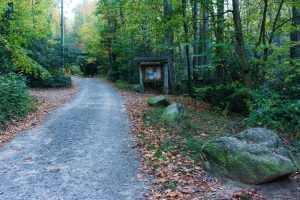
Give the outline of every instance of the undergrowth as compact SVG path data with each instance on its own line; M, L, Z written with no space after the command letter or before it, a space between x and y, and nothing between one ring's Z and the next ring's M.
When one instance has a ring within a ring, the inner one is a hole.
M228 119L220 114L213 112L209 110L200 113L195 110L191 108L187 108L186 114L183 120L180 122L175 123L163 122L159 119L166 107L156 107L152 109L145 112L143 117L143 121L146 125L151 126L155 129L163 128L167 130L168 135L162 143L161 150L165 152L174 152L179 153L183 155L188 155L192 157L195 161L199 161L201 158L201 149L203 144L214 137L228 134L231 130L232 122ZM159 153L155 156L160 156Z
M115 86L120 90L130 91L133 90L132 84L131 86L128 82L127 82L119 80L117 82L116 80Z
M21 80L17 75L13 74L10 74L6 76L0 76L0 124L4 125L5 123L15 121L20 119L26 116L26 114L35 109L34 101L34 97L30 96L26 86L25 81Z
M205 109L200 112L195 107L187 106L187 111L184 118L181 122L173 123L163 122L159 119L166 107L156 107L144 112L143 121L146 125L151 126L155 129L164 128L168 134L167 138L162 143L161 149L165 152L172 152L176 151L179 153L186 155L190 155L195 161L199 161L201 157L201 149L203 144L216 137L235 134L247 128L251 128L252 126L248 124L246 120L238 116L231 115L230 113L219 112L209 109ZM284 142L291 150L294 154L300 155L300 138L290 134L287 137L287 133L278 132L279 135ZM178 99L179 103L182 99Z

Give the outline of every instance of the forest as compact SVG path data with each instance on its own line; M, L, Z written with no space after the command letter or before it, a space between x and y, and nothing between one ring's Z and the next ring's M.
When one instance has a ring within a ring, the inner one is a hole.
M129 102L130 119L138 136L147 152L154 148L155 156L161 159L157 167L172 158L171 150L163 136L157 136L153 132L185 132L185 136L170 136L170 143L174 143L183 151L191 151L196 161L203 159L202 154L204 140L190 133L199 131L194 118L187 118L175 128L170 129L157 120L163 112L161 108L146 110L142 113L134 108L134 102L139 106L145 106L145 96L132 96L139 91L140 75L139 66L133 61L137 58L154 57L167 58L168 66L168 100L184 102L193 107L188 113L192 116L203 114L201 118L207 120L201 126L204 132L200 137L209 138L210 133L227 132L221 123L231 121L232 132L236 133L243 128L263 127L277 132L281 138L299 158L300 152L300 0L89 0L85 1L65 0L65 9L74 4L73 10L62 15L63 0L0 0L0 132L6 129L7 124L22 120L36 110L39 104L30 91L37 88L56 90L74 87L74 77L104 79L114 85ZM148 128L154 130L146 136L140 134ZM160 84L153 93L162 93L163 89ZM179 194L167 192L169 200ZM214 123L219 127L206 128Z
M171 62L170 72L171 80L170 90L174 94L187 94L195 98L209 102L220 109L240 113L248 117L247 123L254 125L262 125L292 131L299 129L299 44L299 27L300 19L297 9L299 2L286 0L280 1L224 1L166 1L155 0L147 1L114 0L100 1L87 1L77 6L73 24L66 22L65 69L62 67L60 37L60 13L58 1L31 1L14 1L13 9L9 7L8 1L1 1L1 84L7 85L7 92L15 85L27 85L31 87L62 87L70 85L71 81L63 72L72 70L80 74L82 70L86 75L97 74L104 76L115 82L126 84L138 84L138 69L132 62L135 56L168 55ZM21 95L14 104L26 105L27 97L17 91L15 95ZM12 116L1 116L1 122L23 113L7 114ZM8 101L6 106L2 103L3 109L11 109ZM16 112L26 112L26 106ZM4 98L1 102L7 102Z
M298 14L299 1L280 0L272 0L246 0L240 1L218 0L214 1L206 0L191 0L173 1L169 0L133 1L122 1L110 0L85 3L78 7L73 31L76 39L83 49L81 56L85 56L85 62L95 66L97 72L113 81L120 81L131 84L138 84L138 69L131 61L138 56L161 55L168 56L171 63L170 67L171 85L170 89L173 94L185 94L208 102L220 109L245 115L250 126L264 126L286 131L294 132L299 129L299 57L299 28L300 18Z
M176 94L187 94L198 99L207 101L219 108L244 114L248 117L248 123L255 125L271 126L279 129L299 130L299 30L298 1L246 1L229 1L221 0L211 1L207 0L203 1L132 1L98 1L95 8L92 3L83 5L79 8L75 28L80 42L87 48L84 52L88 59L100 66L99 73L106 75L113 81L120 80L130 83L137 83L137 70L131 62L135 56L164 55L169 56L172 63L169 70L171 74L171 93Z

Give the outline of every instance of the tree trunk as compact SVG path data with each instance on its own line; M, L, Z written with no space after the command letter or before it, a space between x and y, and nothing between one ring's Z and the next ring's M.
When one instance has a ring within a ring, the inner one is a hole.
M292 41L292 46L290 50L290 55L291 61L294 66L295 63L295 59L299 58L300 56L300 46L299 44L295 44L296 42L300 42L300 31L296 29L300 24L300 17L299 12L297 9L296 5L293 5L292 10L292 19L293 17L292 23L293 27L295 27L295 30L291 33L290 37L291 43ZM299 0L294 0L294 4L299 2Z
M216 50L216 55L217 59L215 75L216 84L218 85L219 84L224 83L225 73L225 69L224 50L223 46L224 44L224 0L217 0L217 18L216 37L216 41L217 45Z
M207 8L204 7L203 10L203 42L203 54L204 52L203 61L203 65L208 65L209 63L209 54L210 44L208 40L209 40L209 13L207 9Z
M277 23L280 17L281 10L284 2L284 0L281 0L279 4L275 18L273 23L271 32L268 40L268 44L264 49L264 56L263 61L266 67L266 62L267 64L269 54L271 54L269 46L273 43L273 37L276 43L280 43L280 37L276 36L275 37L276 26L277 28ZM277 58L280 59L280 57ZM271 18L270 21L272 20ZM263 79L265 78L264 76ZM265 70L264 68L263 70Z
M193 22L194 34L194 43L193 47L194 51L194 56L193 61L194 67L200 66L199 65L199 5L198 0L194 0L193 11L193 16L194 24Z
M124 14L123 7L121 6L120 5L119 12L121 23L121 25L124 26L126 22Z
M244 86L249 87L251 86L250 79L250 72L245 49L244 39L242 30L240 13L239 8L239 0L232 0L233 12L233 16L235 32L236 36L237 48L237 52L242 70L242 73Z
M192 95L192 83L191 72L192 74L191 67L190 57L189 42L189 30L187 20L186 11L187 7L187 3L186 0L182 0L182 9L183 25L185 36L185 42L188 44L185 44L185 49L187 65L188 84L188 91L189 95Z
M168 60L169 67L170 85L170 90L171 93L175 93L175 78L174 59L174 30L171 24L168 23L167 25L166 38L166 45L168 49L168 53L169 61ZM172 4L172 0L164 0L164 16L167 20L169 23L171 20L171 19L173 11Z
M116 18L113 18L108 20L108 27L110 27L112 28L112 32L109 34L112 34L112 39L108 39L109 45L109 59L111 67L111 79L114 83L117 79L118 81L119 69L116 61L117 59L117 55L114 50L113 47L113 42L114 42L116 38L117 28L117 22Z

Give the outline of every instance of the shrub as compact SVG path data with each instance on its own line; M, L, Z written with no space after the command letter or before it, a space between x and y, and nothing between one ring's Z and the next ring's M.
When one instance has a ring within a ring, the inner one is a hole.
M79 66L75 65L71 65L73 66L70 66L66 68L66 72L71 75L83 76L84 74L81 70Z
M115 84L116 87L121 90L133 90L133 86L131 85L127 82L119 80L117 80Z
M37 77L38 78L33 77L29 77L28 81L28 85L31 87L37 87L52 88L56 88L69 87L72 85L72 81L70 77L63 75L65 74L59 73L58 74L49 76L45 78Z
M292 100L285 96L280 95L272 93L252 92L251 95L252 99L249 102L250 113L247 121L250 125L255 126L257 125L262 126L273 127L281 130L286 129L293 130L300 130L300 100Z
M200 88L195 88L195 93L198 98L209 102L213 105L223 109L229 109L230 111L237 112L244 114L247 118L245 122L250 126L262 126L272 128L279 130L299 130L300 126L300 101L297 99L292 99L285 95L281 95L271 90L263 89L265 90L252 90L244 87L238 83L232 83L227 85L212 86L208 86ZM246 98L247 95L250 98Z
M223 109L228 109L231 111L244 114L248 114L247 99L245 98L249 92L249 89L248 89L244 87L238 82L234 82L226 85L221 84L216 86L207 86L196 88L194 88L195 94L197 98L206 101L210 103L214 106Z
M21 80L18 76L13 74L10 74L6 76L0 76L0 125L11 121L17 120L24 117L29 112L33 110L32 102L33 98L30 96L26 86L25 81Z
M89 76L91 77L96 75L98 71L97 63L86 63L80 66L81 71L85 74L83 75Z

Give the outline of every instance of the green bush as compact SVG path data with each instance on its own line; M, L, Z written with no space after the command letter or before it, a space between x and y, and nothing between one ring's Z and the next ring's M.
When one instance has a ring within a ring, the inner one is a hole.
M117 80L115 84L116 87L121 90L127 90L128 91L129 90L133 90L133 86L131 85L127 82L119 80Z
M29 112L33 110L32 102L33 98L30 96L26 86L25 81L21 80L18 76L13 74L10 74L6 76L0 76L0 125L11 121L17 120L24 117Z
M247 120L248 123L253 126L257 125L262 126L272 127L281 130L285 129L294 130L300 130L300 100L292 100L285 96L279 95L273 93L251 92L251 101L249 101L250 114Z
M249 89L245 88L241 83L237 82L234 82L226 85L222 84L215 86L205 86L197 88L194 88L194 91L197 98L201 100L206 101L210 103L214 106L223 109L227 109L233 112L241 113L247 115L249 112L247 104L247 94L249 93Z
M66 68L66 72L71 75L83 76L84 74L81 70L79 66L75 65L71 65L73 66L70 66Z
M60 73L60 74L53 75L45 78L37 77L38 78L33 77L29 77L28 81L28 85L31 87L35 87L50 88L56 88L69 87L72 85L72 81L70 77L63 75L65 74Z
M241 113L248 117L245 122L250 126L261 126L273 128L279 130L299 130L300 126L300 101L297 99L292 99L285 95L280 95L269 90L251 90L242 86L241 84L237 83L233 83L226 85L213 86L208 86L199 88L195 88L195 93L198 98L209 102L213 105L218 107L222 109L227 109L231 111Z

